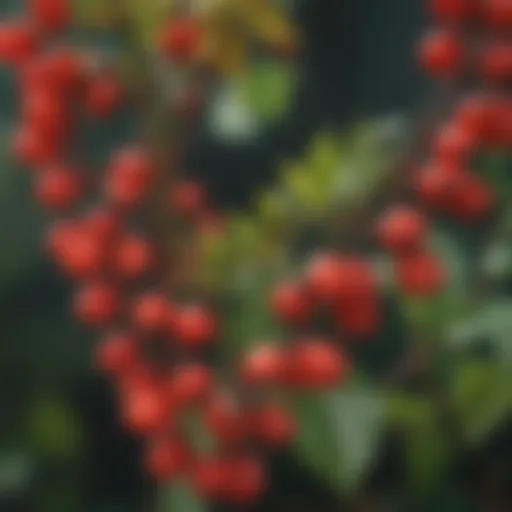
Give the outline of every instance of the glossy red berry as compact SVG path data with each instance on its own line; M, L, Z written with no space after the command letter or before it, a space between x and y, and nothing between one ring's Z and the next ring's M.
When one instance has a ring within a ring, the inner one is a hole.
M406 294L413 295L429 295L438 291L444 284L446 277L445 269L439 259L428 253L419 252L398 260L396 264L397 279L400 287Z
M272 294L271 301L273 310L279 319L287 323L298 324L306 322L310 318L312 311L312 305L304 287L291 281L287 281L277 285Z
M440 161L449 165L463 165L467 163L471 155L477 148L477 141L473 132L467 129L461 124L450 123L444 126L439 129L434 139L433 149L434 157Z
M206 405L203 412L205 424L209 430L221 444L235 445L241 442L247 436L247 423L244 415L238 404L229 397L221 394L214 394Z
M12 151L14 155L22 164L39 167L47 165L56 158L61 148L61 140L55 137L55 133L39 130L34 126L22 125L14 135L12 142Z
M287 360L287 377L289 384L295 387L302 387L310 389L321 389L334 387L340 383L346 376L350 366L348 360L338 347L328 340L314 339L306 339L293 346Z
M124 333L114 333L106 336L100 340L95 352L95 358L97 367L105 373L115 375L124 374L133 368L139 359L139 353L137 341L131 335Z
M34 22L43 29L50 31L54 31L61 30L69 25L71 17L71 11L72 9L71 0L29 0L28 5L29 15Z
M127 388L122 399L122 410L124 422L128 429L136 433L147 435L163 431L169 424L171 420L165 397L159 388L155 386L142 385Z
M427 231L427 224L424 216L412 207L399 205L391 207L378 218L376 229L377 237L382 245L388 250L394 253L401 253L415 249L422 245Z
M250 505L256 501L265 491L268 484L267 473L261 462L252 456L241 454L230 458L227 462L227 470L229 487L226 491L225 498L228 502L240 507L245 507Z
M473 0L429 0L428 5L430 11L437 20L445 22L462 22L468 20L474 12L474 4Z
M464 56L464 47L458 35L452 32L444 30L432 32L425 36L421 43L419 57L421 66L430 74L437 77L449 77L457 74L462 67Z
M512 2L509 0L486 0L483 2L484 8L484 16L486 21L489 26L497 30L507 30L512 28Z
M35 194L39 204L47 208L56 209L66 208L75 204L80 197L82 186L82 178L80 173L74 168L62 166L53 166L44 169L37 174L35 184Z
M437 162L430 162L418 170L413 180L413 185L420 198L429 205L439 209L446 210L451 208L458 189L459 177L461 170L452 166L448 166L443 163Z
M119 217L113 212L105 208L95 208L87 213L84 219L84 223L89 231L95 235L103 243L108 244L118 237L121 229L121 222Z
M196 57L201 43L202 35L202 28L198 20L193 18L172 19L165 27L160 37L160 47L165 56L179 63L188 63Z
M74 295L74 307L75 313L78 319L86 324L93 325L102 325L111 322L116 316L118 312L120 304L120 299L118 291L113 285L107 282L99 281L96 281L86 284Z
M455 111L455 125L467 135L463 138L472 139L476 143L486 143L493 139L493 126L494 108L495 102L493 97L485 94L465 96L458 104Z
M155 259L153 248L149 242L143 238L136 235L124 235L119 240L114 247L113 259L114 271L123 278L132 279L138 278L147 273L153 266Z
M338 305L334 312L336 322L343 332L359 340L364 340L376 334L382 325L383 313L381 305L375 300L356 300L349 302L345 302Z
M188 467L190 460L190 456L189 449L183 441L176 439L171 439L163 438L152 442L148 448L146 455L146 467L150 475L159 480L169 480L183 473Z
M215 316L204 306L192 304L185 306L178 310L173 317L170 325L171 333L178 343L187 348L201 348L211 343L216 335L217 327L217 322Z
M512 43L503 42L489 45L483 52L481 59L481 69L482 73L487 80L491 82L502 83L508 83L512 78Z
M117 79L112 76L107 75L95 77L89 82L85 95L85 107L88 113L97 117L106 117L112 114L121 104L123 97L123 88Z
M195 488L200 495L210 499L218 499L225 495L226 491L230 486L230 480L225 461L219 456L200 457L191 469L191 479Z
M140 204L146 196L153 179L153 169L148 156L145 151L135 148L120 151L114 155L107 170L105 186L105 192L109 200L116 205L123 207L132 207Z
M489 213L493 204L493 197L491 189L479 177L466 173L464 177L460 182L458 194L456 200L453 204L452 213L459 218L470 222L480 219Z
M253 349L245 355L241 363L240 373L244 382L252 386L257 386L273 384L278 384L282 379L285 366L285 355L283 349L278 346L270 344L263 344Z
M24 121L29 126L41 133L45 133L50 132L50 134L61 137L67 123L67 112L64 104L58 96L43 89L37 89L29 92L23 99L22 113Z
M172 402L180 406L185 406L190 404L202 402L208 396L213 384L213 377L208 367L203 364L197 363L190 363L181 366L176 369L171 379L169 390Z
M156 292L148 292L135 299L132 312L134 325L145 331L165 331L173 314L173 307L163 294Z
M38 35L32 26L24 22L0 23L0 62L4 62L10 65L21 65L33 56L37 50L38 46Z

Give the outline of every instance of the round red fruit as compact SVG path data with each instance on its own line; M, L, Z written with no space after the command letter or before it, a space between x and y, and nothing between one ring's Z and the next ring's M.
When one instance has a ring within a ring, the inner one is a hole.
M306 292L302 286L294 282L288 281L277 285L272 294L271 301L274 311L278 318L285 322L294 324L306 322L310 318L312 311L312 306Z
M211 373L207 366L199 363L191 363L186 365L177 368L177 369L172 377L169 390L172 397L172 401L180 406L185 406L194 403L202 402L208 395L213 383L213 378Z
M451 31L441 30L427 34L421 43L419 57L421 66L429 73L434 76L445 77L456 75L462 66L464 57L464 48L459 36Z
M489 45L484 51L481 58L481 69L485 78L492 82L495 82L500 84L508 82L512 77L512 43L503 42Z
M125 390L125 394L122 399L122 403L123 419L126 426L135 433L146 435L164 430L170 420L166 400L160 390L154 386L141 386L139 387L132 387Z
M77 292L74 298L74 307L77 318L83 322L90 325L103 325L113 320L116 316L119 309L120 299L118 291L112 284L105 282L98 281L87 284Z
M436 135L434 142L434 155L440 161L450 165L462 165L467 162L472 153L477 147L477 142L474 135L471 131L467 130L461 125L453 124L449 124L441 128Z
M35 184L35 194L39 203L46 208L57 209L66 208L71 206L77 202L80 196L82 185L82 178L80 173L72 168L61 166L53 166L44 169L37 174Z
M139 297L134 301L133 308L133 320L136 326L145 331L163 331L168 325L173 312L172 306L164 295L156 292L150 292Z
M497 30L507 30L512 28L512 2L509 0L487 0L484 2L485 18L489 26Z
M117 243L114 250L114 269L121 277L129 279L139 278L150 270L154 262L154 252L150 243L141 237L134 235L124 235Z
M0 24L0 61L4 62L11 65L20 65L24 63L34 55L38 47L38 37L36 31L29 24L22 22L14 22L10 23L4 23Z
M188 63L196 57L201 43L202 35L202 28L198 20L191 18L183 18L179 19L174 19L167 24L161 34L160 41L160 46L163 53L169 58L181 64Z
M137 341L130 335L123 333L115 333L108 335L101 340L96 348L95 358L97 367L102 371L108 374L116 375L124 374L134 367L138 360L139 356Z
M150 475L159 480L168 480L173 478L185 471L188 466L190 457L189 450L185 443L181 440L164 438L153 441L150 445L146 454L146 467Z
M173 183L170 196L170 201L172 209L179 214L186 217L195 217L201 213L206 203L206 193L203 187L199 183L190 180Z
M219 457L212 456L198 459L191 470L191 479L197 492L204 497L211 499L218 499L224 495L226 490L230 488L230 481L225 461Z
M254 386L278 384L282 380L284 368L284 353L282 348L278 346L270 344L265 344L259 346L246 354L241 363L241 375L243 380L248 384Z
M445 283L446 275L445 270L438 258L428 253L419 252L419 253L410 255L396 262L397 277L399 286L406 294L423 296L432 294L438 292Z
M279 447L291 441L296 433L297 427L295 419L286 409L279 405L273 404L267 404L261 406L252 412L251 419L252 432L255 438L266 445L273 447Z
M46 30L51 31L56 31L64 29L69 25L71 17L71 0L29 0L29 14L32 20L34 20L37 25Z
M247 431L247 424L246 419L238 404L227 396L220 394L215 394L210 399L203 412L205 424L211 433L223 444L238 444L246 437Z
M215 336L217 329L217 324L215 316L206 307L199 305L187 305L178 310L173 318L170 326L172 334L181 345L188 348L200 348L210 344Z
M93 116L100 117L106 117L112 114L121 104L123 97L123 90L121 85L117 79L112 76L107 76L94 77L88 85L85 98L85 104L86 110Z
M429 0L428 6L431 12L438 20L448 22L456 23L465 21L470 18L474 11L474 4L473 0Z
M227 466L228 480L230 484L225 497L227 501L237 506L249 506L259 498L265 491L268 484L267 473L261 462L252 456L243 455L236 455L227 461Z
M427 231L427 224L424 216L412 207L399 205L391 207L381 215L377 222L377 236L381 244L388 250L395 253L402 253L416 248L422 245Z

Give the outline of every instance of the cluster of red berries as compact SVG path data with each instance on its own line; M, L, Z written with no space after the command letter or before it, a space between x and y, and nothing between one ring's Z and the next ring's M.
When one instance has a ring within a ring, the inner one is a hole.
M30 3L27 19L5 22L0 27L0 60L16 68L21 96L22 121L12 143L17 159L32 171L35 196L42 207L58 217L48 231L47 249L63 273L78 284L73 304L77 319L102 333L95 352L96 363L115 383L123 424L146 441L146 467L155 478L167 480L179 475L187 475L202 495L234 504L245 504L257 498L267 485L267 475L260 456L262 447L277 447L288 441L296 430L293 418L278 404L272 401L252 400L248 404L233 396L204 361L205 351L214 344L219 333L218 320L210 308L200 303L181 304L167 294L159 271L166 266L155 241L139 227L156 184L157 167L148 150L142 145L127 146L114 152L99 180L73 161L75 134L83 123L106 118L121 107L128 94L114 73L99 71L91 59L76 49L56 44L56 34L66 30L70 22L70 0L35 0ZM199 183L185 179L174 181L167 197L169 215L187 222L191 229L208 228L212 216L205 191ZM312 343L297 354L295 374L304 384L319 385L332 383L342 371L343 361L323 343ZM197 54L201 33L200 25L191 19L178 19L166 26L162 38L162 52L180 66L191 62ZM212 453L202 453L188 434L188 420L199 415L201 424L219 448ZM252 362L249 380L255 383L254 372L262 362ZM102 206L88 208L88 203L99 198Z

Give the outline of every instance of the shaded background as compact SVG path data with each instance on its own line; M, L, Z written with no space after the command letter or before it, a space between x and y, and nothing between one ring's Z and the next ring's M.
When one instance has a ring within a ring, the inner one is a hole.
M91 370L91 334L75 324L69 310L70 285L58 275L41 250L45 219L31 199L28 177L17 170L9 158L9 134L16 121L16 96L10 74L1 70L0 79L0 395L1 404L0 459L0 511L31 511L137 512L152 509L154 495L151 483L140 473L138 443L125 434L118 423L109 383ZM205 179L220 207L242 207L249 202L252 190L272 181L276 163L282 156L298 154L313 133L326 124L342 128L355 119L398 113L412 116L428 95L428 85L416 68L411 51L427 20L420 0L311 0L303 2L296 15L305 37L300 89L291 114L282 122L263 133L258 143L231 147L211 139L206 132L199 135L190 157L191 170ZM274 486L262 510L330 510L328 493L308 475L301 474L283 454L275 463ZM399 455L391 442L371 483L375 489L386 488L400 481ZM98 156L132 130L128 119L121 114L104 133L88 134ZM506 430L490 443L489 453L510 461ZM478 477L481 460L461 461L461 469ZM1 16L16 12L18 0L0 0Z

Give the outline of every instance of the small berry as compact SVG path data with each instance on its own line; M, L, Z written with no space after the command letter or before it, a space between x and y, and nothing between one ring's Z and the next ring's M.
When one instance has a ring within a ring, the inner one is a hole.
M294 324L298 323L302 323L306 321L310 318L312 310L312 306L308 297L303 287L293 282L288 281L277 285L273 292L271 299L273 309L278 318L285 322Z
M82 179L80 173L74 169L62 166L53 166L44 169L36 175L35 188L35 194L40 204L45 207L53 209L58 209L70 207L79 199L81 191Z
M151 434L163 430L170 421L169 412L165 399L159 388L154 386L142 385L140 386L134 386L125 390L125 394L122 398L122 409L124 422L127 427L132 431L139 434Z
M119 240L114 249L114 269L117 274L124 278L131 279L138 278L147 273L151 268L154 262L154 252L151 244L141 237L134 235L125 235Z
M67 113L64 105L59 97L44 90L34 90L27 94L24 98L22 110L24 121L31 127L35 129L40 133L45 133L49 132L56 136L62 136L66 129L67 121Z
M376 300L357 300L340 304L335 311L335 318L340 328L349 335L361 340L375 335L381 326L382 322L382 309Z
M87 88L85 98L85 105L87 112L96 117L106 117L112 114L118 108L122 101L123 97L123 92L121 84L114 77L106 75L93 78Z
M198 459L191 470L191 479L195 488L200 495L210 499L218 499L224 495L226 490L230 488L230 481L225 461L217 456L210 456Z
M227 460L227 470L229 486L225 495L226 501L240 507L245 507L250 505L258 499L266 489L268 484L267 475L265 468L258 460L251 456L243 455L237 455Z
M292 440L296 432L297 426L295 420L288 411L281 406L273 404L267 404L261 406L252 412L251 417L251 429L255 438L266 445L273 447L279 447L287 443Z
M253 386L273 384L277 384L281 381L284 368L284 354L281 347L269 344L265 344L259 346L246 354L242 361L240 373L243 380L248 384Z
M74 307L77 318L83 322L90 325L103 325L113 320L117 314L119 309L120 301L118 290L111 284L106 282L96 281L87 284L77 292L74 298Z
M180 405L187 405L200 402L206 398L212 386L213 378L209 369L205 365L197 363L191 363L177 368L172 377L169 390L172 396L173 403Z
M429 0L428 4L430 11L439 21L452 22L460 22L465 21L473 15L474 7L473 0Z
M199 183L192 181L180 181L173 184L172 187L170 197L170 201L172 209L179 214L188 218L195 217L201 213L206 203L206 193L203 187Z
M151 443L146 454L146 467L151 476L159 480L169 480L181 474L188 467L190 456L189 449L183 441L175 439L167 439L163 438Z
M115 333L107 336L100 341L96 349L95 357L98 368L102 371L109 374L117 375L125 373L133 368L139 357L137 342L133 337L124 333Z
M506 30L512 28L512 2L509 0L486 0L484 3L484 13L485 19L489 26L497 30Z
M57 156L61 147L61 143L60 139L56 138L54 133L39 131L33 126L22 126L14 135L12 142L12 151L15 157L23 164L34 166L43 166L47 165L54 160Z
M407 206L395 206L390 208L382 214L377 223L377 236L381 244L388 250L395 253L402 253L418 247L422 244L427 230L426 219L416 210Z
M29 24L22 22L12 22L10 23L4 23L0 24L0 61L12 65L21 65L33 56L37 50L38 44L38 37L34 29Z
M71 17L71 0L29 0L29 14L36 24L42 28L49 31L57 31L61 30L69 25Z
M444 30L427 34L421 43L420 50L420 63L425 70L434 76L443 77L452 76L458 73L462 65L464 56L464 49L460 38L454 33Z
M140 296L134 301L133 308L133 321L136 326L145 331L162 331L166 329L173 314L173 309L171 304L163 294L154 292L150 292Z
M440 161L449 164L460 165L465 163L477 146L474 134L470 130L465 130L462 125L450 124L443 127L438 131L434 140L434 156Z
M484 51L481 58L481 69L482 73L486 79L492 82L496 82L500 84L508 82L512 77L512 43L503 42L490 45Z
M188 305L178 310L173 318L170 325L172 334L181 345L188 348L200 348L210 344L216 334L217 328L217 323L213 314L206 308L200 305Z
M203 411L205 424L210 432L222 443L231 445L240 443L246 437L247 431L247 424L245 416L236 403L227 396L218 394L212 396Z

